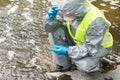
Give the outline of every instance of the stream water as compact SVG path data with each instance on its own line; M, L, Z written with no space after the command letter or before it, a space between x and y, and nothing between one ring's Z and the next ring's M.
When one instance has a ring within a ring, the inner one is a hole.
M49 4L47 0L0 0L0 80L47 80L47 79L43 73L50 68L48 67L52 65L52 63L51 56L49 52L46 48L45 46L48 42L47 37L47 35L45 31L42 22L43 24L43 16L45 16L49 7ZM93 4L97 6L100 9L105 12L105 15L112 24L110 31L112 34L114 38L114 41L113 52L118 53L120 52L120 37L119 39L120 33L120 4L119 0L91 0Z

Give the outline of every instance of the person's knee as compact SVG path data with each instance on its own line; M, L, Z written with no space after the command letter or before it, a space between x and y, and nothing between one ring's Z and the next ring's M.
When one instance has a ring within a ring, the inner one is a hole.
M79 67L81 66L77 66L77 69L80 70L81 70L88 73L98 71L99 69L99 65L97 64L95 65L90 66L92 65L89 66L89 65L82 67L84 66Z
M81 70L88 73L92 71L91 70L87 68L83 67L85 68L79 68L81 67L77 68L79 67L76 68L81 71Z

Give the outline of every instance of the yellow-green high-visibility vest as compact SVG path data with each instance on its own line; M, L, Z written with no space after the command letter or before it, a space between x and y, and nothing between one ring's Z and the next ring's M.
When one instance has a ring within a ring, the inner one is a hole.
M90 24L96 19L96 18L101 17L109 24L108 28L103 38L103 43L101 45L105 48L107 48L113 45L113 38L110 32L109 33L109 28L111 25L111 23L107 20L103 14L103 12L101 11L96 7L92 5L91 4L91 9L87 12L81 23L79 24L77 30L76 28L76 32L74 36L73 34L70 26L70 22L68 21L67 20L67 25L68 31L70 35L74 40L74 42L78 45L82 45L82 44L86 39L86 33Z

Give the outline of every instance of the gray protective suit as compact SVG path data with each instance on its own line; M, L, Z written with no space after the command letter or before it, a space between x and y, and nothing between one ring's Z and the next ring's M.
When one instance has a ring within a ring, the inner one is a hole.
M82 44L84 45L75 45L75 44L69 34L67 30L67 28L64 20L62 14L59 13L57 16L58 17L54 20L49 20L48 15L45 16L44 20L44 24L45 28L49 35L50 43L52 45L62 45L69 46L68 53L68 55L59 55L53 54L53 59L56 65L57 64L66 67L72 66L71 65L71 60L75 63L78 69L81 70L88 72L91 72L99 70L99 59L107 54L112 50L112 46L106 49L101 46L101 45L104 41L103 40L104 33L106 32L108 24L105 21L105 20L99 17L94 20L89 26L89 28L86 35L86 41ZM78 26L81 22L83 18L87 12L90 8L89 3L88 3L84 0L66 0L63 4L62 3L60 9L62 10L60 11L67 12L65 13L73 15L77 18L70 22L73 33L75 33L76 30Z

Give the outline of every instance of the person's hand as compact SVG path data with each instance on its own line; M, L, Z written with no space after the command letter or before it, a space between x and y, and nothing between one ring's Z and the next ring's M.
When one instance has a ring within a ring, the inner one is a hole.
M53 20L57 17L56 16L58 13L59 12L58 5L53 5L53 6L49 8L48 13L49 19Z
M53 46L49 46L49 49L59 55L67 55L68 53L68 47L60 45L51 45Z

